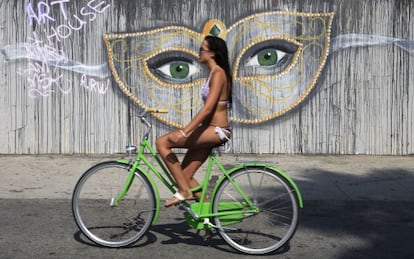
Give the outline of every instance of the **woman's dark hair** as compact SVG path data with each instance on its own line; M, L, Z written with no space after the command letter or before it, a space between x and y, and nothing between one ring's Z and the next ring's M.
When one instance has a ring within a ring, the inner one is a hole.
M228 100L230 104L232 102L232 98L231 94L232 90L232 83L233 85L229 61L228 52L227 45L226 47L226 42L222 39L218 37L212 36L211 37L210 35L205 37L206 42L207 41L209 50L214 52L215 53L214 58L215 62L225 71L226 77L230 88L229 98Z

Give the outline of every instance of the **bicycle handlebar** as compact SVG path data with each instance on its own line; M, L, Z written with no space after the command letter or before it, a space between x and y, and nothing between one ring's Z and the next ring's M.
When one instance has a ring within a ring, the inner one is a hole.
M148 128L148 129L145 133L143 138L146 139L148 139L149 134L152 128L152 124L147 120L145 116L146 116L147 113L168 113L168 110L164 109L148 108L144 110L143 111L138 117L140 118L141 122L145 124Z
M146 112L151 113L168 113L168 110L164 109L148 108L146 111Z

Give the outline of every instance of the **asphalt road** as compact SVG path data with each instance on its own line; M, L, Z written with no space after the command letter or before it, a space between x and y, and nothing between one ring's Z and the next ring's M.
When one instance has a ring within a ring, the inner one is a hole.
M304 199L304 208L301 212L298 229L289 244L267 258L345 259L370 258L414 259L414 160L412 156L401 157L389 156L308 156L280 155L235 155L227 154L219 158L227 165L234 165L248 161L262 161L274 164L288 172L298 185ZM173 258L215 258L256 258L258 257L241 255L231 248L217 235L207 244L194 230L188 228L182 217L182 213L178 208L162 209L158 224L152 227L145 237L128 248L114 249L98 247L88 241L78 230L72 216L70 199L76 182L85 170L96 163L108 160L114 160L113 156L42 156L0 155L0 255L0 259L11 258ZM162 199L170 197L171 193L159 189ZM202 171L196 176L203 176Z
M225 243L217 234L206 244L201 236L187 226L182 217L182 212L177 208L163 209L158 223L139 241L128 248L116 249L98 247L87 240L78 230L71 214L70 199L0 199L0 258L156 258L257 258L257 256L248 256L239 254ZM414 258L414 201L365 201L305 200L305 207L301 212L299 226L291 242L269 258L339 258L343 259L356 258Z

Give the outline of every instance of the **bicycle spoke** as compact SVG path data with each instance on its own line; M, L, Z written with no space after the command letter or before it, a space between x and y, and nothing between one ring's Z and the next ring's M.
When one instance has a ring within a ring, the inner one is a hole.
M240 202L240 197L238 200L232 193L231 195L230 191L226 191L226 194L225 192L227 199L231 199L229 200L236 202ZM231 190L231 192L234 192L234 190Z
M135 171L134 177L130 177L128 165L122 164L115 162L104 162L93 167L84 174L76 185L72 200L73 213L77 224L83 233L94 242L100 245L112 247L119 247L128 245L143 236L149 227L154 216L155 212L155 200L152 188L144 176ZM112 196L118 199L116 206L111 202Z
M253 203L258 212L252 213L245 213L242 211L249 208L239 206L240 214L237 214L238 207L234 206L232 210L235 214L214 218L215 222L219 226L219 234L234 248L245 253L254 254L266 254L278 249L285 244L293 234L296 228L298 207L296 197L289 184L287 183L274 172L267 168L255 167L243 168L231 175L231 176ZM246 204L240 193L234 187L231 181L223 181L219 187L214 197L213 206L213 212L219 211L219 203L231 205L232 201L241 204Z

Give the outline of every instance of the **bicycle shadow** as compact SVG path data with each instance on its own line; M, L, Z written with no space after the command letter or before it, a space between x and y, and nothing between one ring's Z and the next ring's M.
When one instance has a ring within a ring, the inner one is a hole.
M213 233L212 237L206 241L204 237L205 231L198 231L190 228L184 219L176 219L179 223L174 223L158 224L150 228L150 232L154 232L170 239L159 242L165 245L169 245L182 244L194 246L201 246L203 247L208 246L221 251L232 254L247 255L240 252L229 246L221 237L217 232ZM268 254L268 256L283 254L289 251L290 246L288 241L283 247L272 253Z
M183 218L173 218L178 223L172 223L170 222L162 224L158 224L151 226L146 234L136 242L130 245L121 248L126 249L145 247L158 242L164 245L187 245L196 247L199 246L204 247L208 246L226 253L232 254L247 255L238 251L229 246L221 237L217 232L212 234L211 239L205 240L204 236L205 232L192 229ZM88 246L100 248L112 249L114 248L105 247L97 244L91 241L79 230L73 234L75 240L80 243ZM272 253L268 254L269 256L283 254L291 249L288 241L283 247ZM164 239L161 241L158 239Z
M130 245L121 248L135 248L144 247L152 244L157 242L157 238L154 234L149 231L143 236L143 237L136 242ZM87 245L93 247L102 248L113 249L113 248L101 246L91 241L79 230L74 233L74 239L78 242L82 244Z
M242 255L246 255L246 254L238 251L230 246L219 234L220 233L214 231L211 237L207 241L205 238L205 230L198 231L190 227L183 217L183 211L181 208L171 209L163 208L162 206L160 213L161 216L156 224L149 227L148 231L137 241L129 245L121 248L123 249L140 248L150 246L156 243L164 245L187 245L192 246L197 249L197 247L210 247L229 254ZM91 247L99 248L114 249L109 247L105 247L95 243L87 238L79 229L73 235L75 241ZM267 255L275 255L287 253L291 247L289 241L284 246L273 252Z

